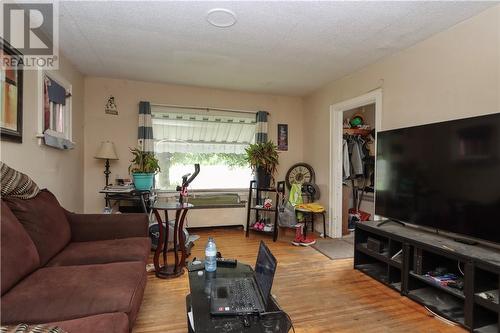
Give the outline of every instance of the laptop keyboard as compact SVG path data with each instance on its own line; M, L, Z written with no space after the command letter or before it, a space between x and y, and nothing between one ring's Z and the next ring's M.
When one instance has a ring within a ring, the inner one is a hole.
M256 298L256 289L255 291L251 280L241 279L237 280L230 284L229 289L231 296L231 303L232 308L236 311L249 312L255 311L259 311L258 302Z

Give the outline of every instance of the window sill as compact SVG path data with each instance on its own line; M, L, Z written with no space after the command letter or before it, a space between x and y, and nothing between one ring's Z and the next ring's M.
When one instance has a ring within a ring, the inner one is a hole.
M249 189L243 188L238 188L234 189L189 189L189 193L195 193L193 194L200 193L234 193L238 194L243 193L247 193ZM160 195L178 194L180 192L173 190L165 190L157 189L156 192Z
M62 139L66 142L70 144L72 146L69 148L61 148L49 145L47 145L44 141L45 135L43 134L37 133L35 136L38 142L39 147L40 146L44 145L50 147L62 150L69 150L73 149L76 144L76 143L71 140L63 138L60 139Z

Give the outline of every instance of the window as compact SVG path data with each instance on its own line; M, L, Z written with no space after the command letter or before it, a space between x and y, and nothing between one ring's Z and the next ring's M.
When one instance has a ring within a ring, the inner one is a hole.
M71 87L66 87L61 83L50 77L46 73L43 77L43 133L45 133L48 129L52 135L58 136L66 139L71 140Z
M72 140L72 85L62 77L59 73L55 72L38 71L38 128L38 132L37 136L40 144L44 143L53 147L63 149L71 149L73 145Z
M153 133L155 144L155 152L160 162L161 171L156 177L156 187L163 190L174 190L180 183L183 174L193 172L195 163L199 163L201 167L200 173L190 186L193 189L236 189L247 188L252 177L251 170L245 159L245 149L249 144L254 142L255 132L255 115L248 113L220 112L210 110L202 111L195 109L159 106L152 106L152 113Z

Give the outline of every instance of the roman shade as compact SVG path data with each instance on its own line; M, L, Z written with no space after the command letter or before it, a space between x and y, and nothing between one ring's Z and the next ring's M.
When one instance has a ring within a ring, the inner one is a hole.
M247 146L255 141L255 114L246 113L193 109L182 107L152 106L152 119L156 153L168 152L173 153L230 153L243 154Z

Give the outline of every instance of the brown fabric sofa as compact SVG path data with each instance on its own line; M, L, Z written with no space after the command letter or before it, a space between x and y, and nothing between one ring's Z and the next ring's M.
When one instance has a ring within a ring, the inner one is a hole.
M129 332L132 328L142 300L147 278L145 267L150 251L150 241L147 236L148 220L145 214L76 214L64 210L52 193L43 189L34 199L3 198L1 205L1 325L24 323L57 325L68 332L116 333Z

